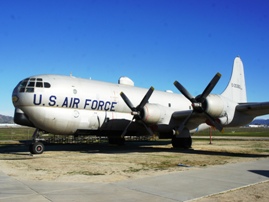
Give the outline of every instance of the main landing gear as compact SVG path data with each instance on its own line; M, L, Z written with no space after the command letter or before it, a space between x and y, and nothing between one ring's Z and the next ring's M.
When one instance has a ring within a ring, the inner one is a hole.
M32 137L32 142L33 140L32 144L29 145L29 150L31 154L42 154L44 151L44 144L41 142L39 141L41 140L40 137L40 133L39 129L36 129Z
M192 138L191 138L189 130L186 128L185 128L178 134L173 136L172 139L172 146L175 148L180 148L187 149L191 148L192 144Z
M172 146L175 148L180 148L187 149L191 148L192 144L192 138L190 137L179 137L173 136L172 141Z

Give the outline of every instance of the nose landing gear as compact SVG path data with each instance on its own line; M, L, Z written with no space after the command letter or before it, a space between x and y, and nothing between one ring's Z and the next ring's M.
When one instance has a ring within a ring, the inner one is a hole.
M32 137L32 143L33 144L29 145L29 150L31 154L42 154L44 151L44 144L41 142L39 141L41 140L40 137L40 133L39 129L36 129Z

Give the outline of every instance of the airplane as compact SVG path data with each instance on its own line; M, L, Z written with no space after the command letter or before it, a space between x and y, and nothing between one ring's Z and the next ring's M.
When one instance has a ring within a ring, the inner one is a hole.
M40 138L43 132L60 135L86 135L107 136L109 143L121 145L124 144L124 136L137 136L156 135L161 139L171 138L173 148L191 148L192 144L191 134L197 131L212 127L222 131L224 127L232 127L245 125L249 123L257 116L265 115L269 113L269 102L247 102L247 97L243 64L239 56L234 59L232 75L226 89L220 94L211 94L211 92L218 82L222 74L217 73L212 79L201 94L195 97L190 94L183 85L177 81L173 82L175 86L182 94L155 90L152 86L148 89L135 87L133 81L127 77L121 77L117 83L111 83L67 76L50 74L31 76L19 82L13 91L12 97L12 101L15 108L14 119L15 123L22 125L36 128L32 138L32 143L29 147L29 151L33 154L41 154L44 150L44 146Z

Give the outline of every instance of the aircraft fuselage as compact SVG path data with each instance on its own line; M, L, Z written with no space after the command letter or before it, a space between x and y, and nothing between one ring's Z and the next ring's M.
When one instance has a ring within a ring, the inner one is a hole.
M16 109L15 118L23 113L30 123L35 127L54 134L70 135L79 131L112 130L121 132L126 127L127 123L132 120L133 116L130 110L120 96L120 93L123 92L127 95L134 105L138 105L141 100L147 91L147 89L121 84L116 84L91 80L72 77L73 76L45 75L38 75L22 80L16 87L13 92L13 103ZM191 110L191 103L180 94L176 94L169 92L155 91L150 98L149 103L156 104L158 113L162 113L157 118L152 121L152 125L168 125L173 112L181 110ZM121 122L117 121L118 119L126 120ZM18 124L23 124L18 119ZM151 125L151 120L146 121Z

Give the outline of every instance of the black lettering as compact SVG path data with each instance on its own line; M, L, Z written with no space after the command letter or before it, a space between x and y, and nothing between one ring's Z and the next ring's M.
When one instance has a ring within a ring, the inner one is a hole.
M66 97L62 105L62 107L68 107L68 97Z
M42 101L42 96L40 93L39 98L39 99L37 102L36 94L34 94L33 104L36 105L40 105Z
M78 108L78 104L80 103L80 99L78 98L74 98L72 108L76 108L74 107Z
M97 100L93 100L92 103L91 109L95 110L98 106L98 101Z
M98 110L103 110L104 103L105 102L101 100L99 101Z
M110 111L115 111L115 109L114 109L116 104L118 103L116 102L112 102L111 106Z
M107 111L111 108L110 107L111 103L108 101L107 101L104 106L104 110Z
M52 97L51 95L49 99L50 103L49 101L49 106L55 106L56 104L56 98L57 100L56 96L52 95Z
M71 108L73 102L73 98L70 98L70 101L69 108Z
M89 104L90 106L91 99L86 99L85 101L84 110Z

